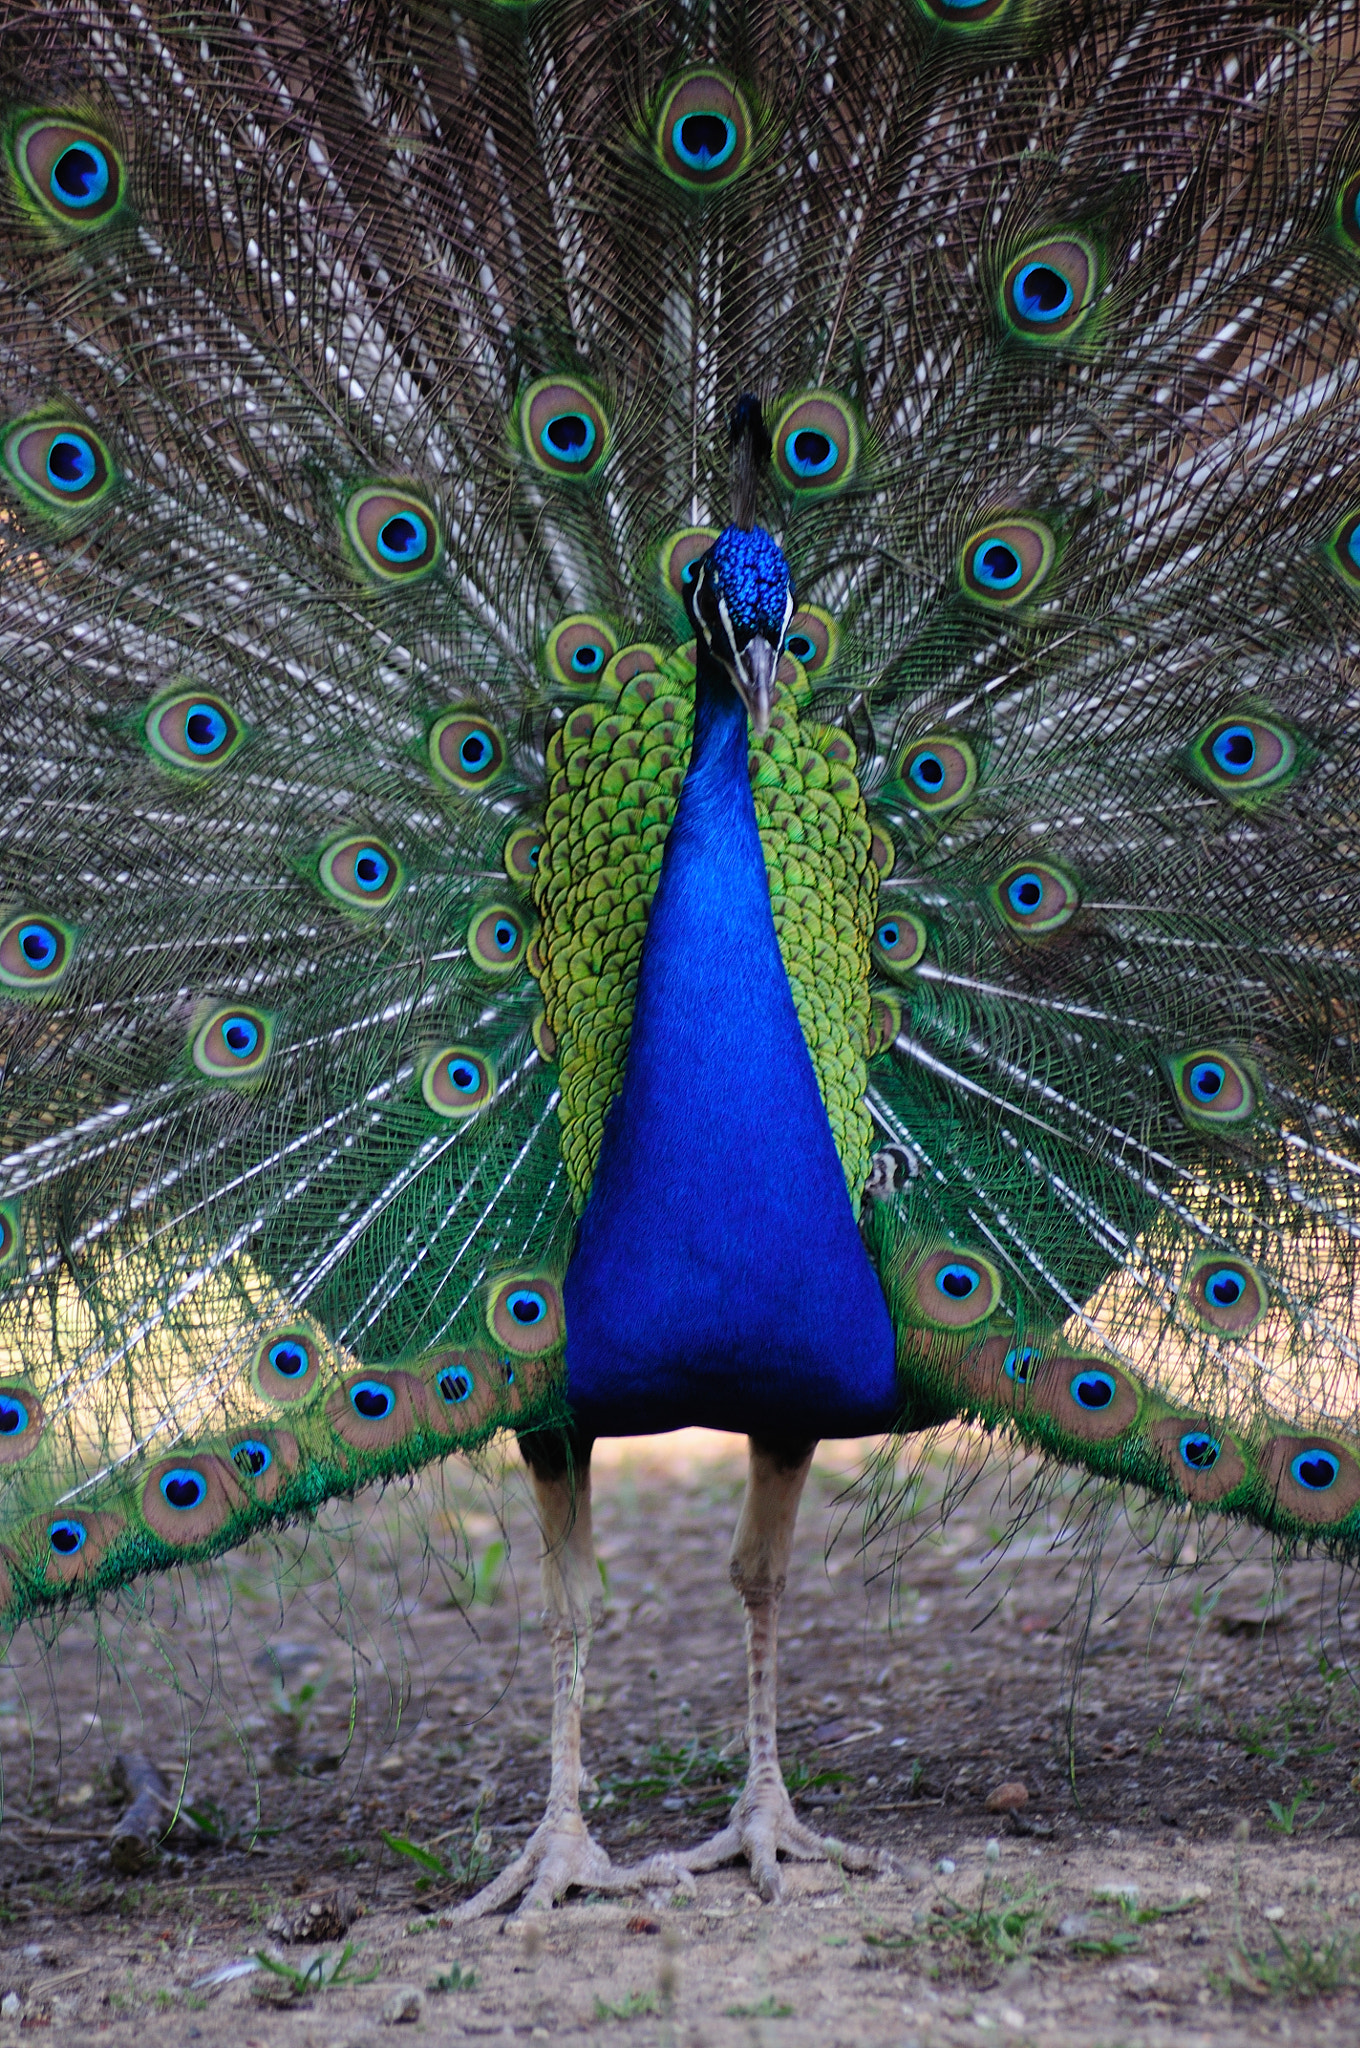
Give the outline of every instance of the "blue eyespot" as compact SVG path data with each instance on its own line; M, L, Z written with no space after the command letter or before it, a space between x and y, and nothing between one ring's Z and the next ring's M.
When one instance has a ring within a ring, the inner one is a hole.
M817 645L810 636L802 632L793 632L788 635L785 641L785 650L794 659L805 665L811 663L818 651Z
M796 479L810 480L824 475L835 467L840 458L840 449L830 436L816 428L802 427L788 434L784 444L784 458L788 469Z
M389 1387L376 1381L362 1380L354 1385L350 1393L351 1404L362 1418L369 1421L381 1421L391 1415L396 1405L395 1395Z
M1246 1282L1241 1272L1232 1268L1224 1268L1208 1273L1203 1282L1203 1292L1208 1302L1217 1307L1225 1309L1233 1308L1241 1301L1246 1290Z
M180 1511L188 1511L201 1506L207 1496L207 1484L201 1474L189 1468L176 1468L163 1474L160 1480L160 1490L168 1505Z
M110 164L104 152L91 140L82 140L68 146L57 159L50 174L50 187L54 197L61 206L80 209L96 205L108 192L111 180Z
M1217 734L1210 749L1213 760L1224 773L1231 776L1246 776L1254 766L1257 755L1256 739L1251 727L1245 724L1229 725Z
M944 786L947 771L944 763L936 752L927 750L918 752L913 758L908 771L910 781L925 795L935 795Z
M593 420L584 413L572 411L553 414L540 429L544 452L552 461L573 465L587 464L597 443L597 430Z
M50 1548L59 1555L67 1557L75 1555L86 1545L87 1533L84 1524L72 1519L53 1521L49 1526L48 1537Z
M449 1405L461 1404L471 1396L474 1386L473 1378L465 1368L460 1366L448 1368L439 1373L436 1379L436 1387L442 1399Z
M1319 1447L1302 1452L1292 1461L1291 1472L1297 1484L1310 1491L1324 1491L1331 1487L1339 1476L1340 1468L1339 1460L1330 1452Z
M185 714L183 731L185 743L190 752L198 757L216 752L228 736L229 730L225 717L216 707L205 703L194 703Z
M1075 297L1072 285L1062 273L1050 264L1036 261L1023 266L1014 279L1013 292L1016 311L1023 318L1038 323L1047 323L1059 320L1071 309Z
M450 1085L461 1094L476 1094L484 1084L484 1074L473 1062L465 1058L458 1058L448 1062L446 1071Z
M51 440L46 457L45 470L48 483L59 492L74 494L87 488L94 480L99 467L93 445L82 435L69 430L55 435Z
M515 1289L506 1298L506 1306L515 1323L526 1328L534 1326L544 1320L548 1313L548 1303L543 1295L532 1289Z
M33 923L22 926L18 935L19 949L27 966L34 972L41 972L51 967L57 957L58 943L56 936L50 928L43 924Z
M897 945L901 936L901 928L895 920L888 919L878 926L875 935L878 944L886 950L889 950Z
M11 1394L0 1395L0 1435L14 1437L25 1431L29 1427L30 1417L27 1405Z
M494 750L489 736L481 729L473 729L466 734L458 748L458 760L461 767L470 774L475 774L484 769L492 758Z
M258 1026L249 1017L234 1015L225 1019L221 1026L221 1037L227 1049L235 1058L243 1060L250 1058L260 1043L260 1032Z
M686 114L674 124L671 134L671 145L675 155L686 168L702 172L712 171L727 162L737 148L738 134L736 123L724 114L708 110Z
M362 850L355 857L353 863L354 880L359 888L367 893L381 890L391 874L391 865L384 855L375 848L370 847Z
M1189 1092L1196 1102L1207 1105L1214 1103L1222 1092L1226 1079L1226 1070L1220 1062L1210 1059L1196 1061L1190 1066L1186 1079Z
M1178 1448L1181 1459L1193 1471L1201 1473L1211 1470L1216 1464L1221 1454L1221 1443L1205 1432L1191 1431L1181 1437Z
M1004 540L993 538L983 541L974 552L971 567L972 577L985 591L999 592L1010 590L1019 583L1024 572L1024 566L1017 550Z
M1020 1349L1013 1348L1007 1352L1003 1364L1003 1370L1006 1375L1019 1383L1024 1384L1028 1382L1037 1360L1037 1354L1031 1347Z
M596 674L605 664L605 650L597 643L583 643L574 649L570 657L570 665L574 672L586 676Z
M387 518L379 528L376 537L377 552L384 561L399 567L407 566L421 559L430 547L430 532L426 522L414 509L403 509Z
M270 1364L279 1375L288 1379L297 1379L305 1375L311 1365L308 1353L302 1344L292 1339L283 1339L272 1346L268 1354Z
M980 1284L980 1276L976 1269L959 1261L942 1267L935 1275L935 1287L953 1301L966 1301L977 1289Z
M1109 1407L1116 1395L1116 1382L1110 1374L1088 1370L1077 1374L1070 1383L1071 1397L1078 1406L1089 1411L1101 1411Z
M1031 915L1043 903L1044 892L1043 880L1037 873L1026 871L1014 877L1007 886L1006 893L1007 901L1017 916Z
M509 953L517 946L520 934L517 927L510 919L502 918L495 923L492 934L494 943L501 952Z
M231 1451L232 1462L248 1477L257 1478L263 1475L273 1464L273 1455L268 1446L258 1440L246 1439L235 1445Z

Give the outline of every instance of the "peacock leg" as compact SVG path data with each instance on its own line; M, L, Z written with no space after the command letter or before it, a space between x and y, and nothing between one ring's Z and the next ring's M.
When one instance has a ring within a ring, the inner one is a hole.
M447 1917L452 1921L468 1920L499 1909L523 1893L520 1911L551 1906L574 1887L606 1892L634 1890L652 1883L689 1886L688 1874L670 1856L660 1855L629 1867L617 1867L588 1833L581 1812L581 1718L587 1660L600 1609L600 1584L592 1538L589 1443L570 1442L563 1436L538 1431L519 1440L533 1480L543 1541L542 1574L545 1630L552 1650L553 1688L550 1788L545 1816L519 1856L491 1882Z
M730 1574L745 1606L748 1678L748 1775L726 1827L697 1849L681 1854L686 1869L701 1872L745 1856L756 1888L766 1901L778 1900L782 1889L778 1860L780 1854L802 1860L830 1859L855 1869L876 1868L880 1860L871 1852L851 1848L816 1834L797 1818L782 1777L777 1750L777 1630L798 1508L815 1445L770 1444L751 1439L748 1483L731 1553Z

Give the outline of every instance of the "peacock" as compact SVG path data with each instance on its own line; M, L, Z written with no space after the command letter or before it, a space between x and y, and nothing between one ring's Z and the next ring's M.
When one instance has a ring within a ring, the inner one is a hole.
M1356 1187L1360 1171L1360 41L1338 0L305 0L284 10L208 0L5 0L0 12L0 980L4 1073L0 1189L0 1611L9 1630L61 1614L511 1431L538 1503L554 1691L549 1808L524 1852L461 1912L669 1881L740 1859L770 1900L785 1857L857 1856L796 1819L778 1766L776 1638L800 1490L822 1437L900 1438L955 1418L1046 1461L1351 1559L1360 1554ZM591 1542L590 1450L598 1437L699 1424L748 1436L751 1472L730 1559L747 1626L749 1777L724 1828L690 1852L616 1867L580 1810L582 1689L600 1595Z

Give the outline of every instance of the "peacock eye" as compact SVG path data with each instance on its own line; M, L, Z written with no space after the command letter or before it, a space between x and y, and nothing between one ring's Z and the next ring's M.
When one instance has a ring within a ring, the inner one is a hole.
M1189 1123L1203 1128L1247 1122L1256 1113L1256 1091L1249 1070L1226 1053L1216 1048L1197 1050L1172 1057L1168 1064L1180 1111Z
M1115 1399L1117 1389L1114 1377L1107 1372L1094 1369L1084 1369L1071 1377L1069 1384L1069 1394L1077 1407L1090 1413L1098 1413L1109 1408Z
M1031 598L1049 573L1056 555L1054 535L1040 520L1006 514L971 534L963 546L959 569L961 587L969 597L991 609L1007 609Z
M93 505L112 488L115 472L103 442L87 427L50 420L17 422L6 434L3 449L4 464L13 481L41 508L67 513Z
M0 1436L7 1438L17 1437L28 1429L30 1420L28 1408L23 1399L8 1393L0 1394Z
M247 1438L239 1441L231 1446L228 1454L233 1465L248 1479L257 1479L270 1469L274 1461L270 1448L260 1440Z
M374 1379L361 1378L350 1385L349 1400L356 1414L365 1422L380 1422L391 1416L396 1406L396 1397L392 1388L384 1382Z
M951 1248L941 1248L927 1255L916 1271L914 1287L917 1308L926 1321L949 1328L963 1329L984 1321L1000 1301L1000 1278L989 1262L973 1254L961 1254Z
M878 965L890 975L903 975L919 963L926 949L927 931L922 921L910 913L895 912L880 919L873 936L873 954Z
M158 699L147 709L143 729L148 744L156 755L173 766L207 774L225 764L238 749L244 737L245 728L228 705L216 695L199 691L189 691Z
M72 1557L85 1547L88 1539L88 1532L84 1523L74 1518L60 1518L48 1524L48 1539L50 1547L59 1557Z
M941 813L959 806L974 792L978 777L976 757L967 742L933 734L909 746L902 756L899 771L901 779L907 785L915 805L932 813Z
M539 1055L545 1062L552 1063L557 1058L558 1044L556 1035L549 1024L545 1010L540 1009L535 1014L531 1024L531 1035L532 1041Z
M1029 862L1017 864L1006 871L991 891L992 900L1004 923L1015 933L1041 937L1067 923L1080 907L1080 894L1076 883L1062 871L1045 863Z
M202 1474L191 1468L174 1468L162 1474L159 1483L161 1494L171 1508L183 1512L200 1507L207 1497L207 1484Z
M1244 716L1217 719L1199 734L1190 747L1190 766L1197 779L1225 796L1273 788L1288 780L1298 763L1298 744L1287 728L1258 716Z
M463 790L480 792L494 781L505 765L507 757L506 743L499 730L474 709L458 708L445 713L436 721L429 734L428 751L432 768L444 780Z
M0 1272L17 1258L22 1242L18 1209L14 1203L2 1203L0 1207Z
M518 828L509 835L503 848L502 859L507 877L528 887L538 872L544 834L540 826L532 824Z
M1353 249L1360 249L1360 171L1351 175L1343 185L1338 196L1336 217L1338 226L1343 237Z
M1222 1451L1221 1441L1203 1431L1193 1430L1185 1433L1180 1437L1177 1447L1179 1458L1193 1473L1204 1473L1210 1471L1219 1461Z
M618 636L605 620L593 615L575 613L558 622L548 635L544 651L545 666L554 679L569 686L592 684L600 677L619 646Z
M475 1384L474 1377L466 1366L461 1364L444 1368L437 1374L434 1384L440 1399L449 1406L462 1405L472 1396Z
M693 191L709 191L728 185L744 170L750 158L751 124L745 101L736 87L718 71L702 70L691 72L663 98L655 123L655 146L660 165L674 181Z
M1098 266L1092 249L1081 240L1070 236L1048 240L1025 251L1010 264L1002 284L1003 314L1014 331L1030 340L1050 341L1071 333L1085 317L1093 298Z
M920 0L920 4L932 19L951 27L970 29L994 18L1009 4L1009 0Z
M257 1078L268 1060L272 1036L271 1022L264 1013L242 1006L226 1006L213 1011L200 1026L193 1040L191 1051L193 1062L200 1072L216 1081L243 1082Z
M257 1391L267 1399L292 1401L310 1393L317 1377L318 1353L315 1342L307 1331L295 1327L273 1331L264 1337L256 1347L253 1364L253 1375Z
M1003 1360L1003 1371L1007 1377L1021 1385L1028 1384L1040 1357L1033 1347L1013 1348L1007 1351Z
M440 1049L424 1066L421 1083L422 1095L428 1107L438 1115L450 1119L462 1118L483 1107L494 1096L496 1085L495 1069L484 1056L466 1047L456 1046Z
M381 908L390 901L401 885L403 873L398 857L380 841L364 836L350 836L331 844L320 856L317 873L321 887L333 898L349 907L370 910Z
M1340 1474L1340 1462L1334 1453L1322 1447L1313 1447L1299 1454L1291 1461L1290 1472L1296 1483L1309 1491L1320 1492L1333 1487Z
M16 163L25 184L49 217L68 229L83 231L100 226L117 208L125 183L122 162L107 140L77 123L47 118L31 122L21 129L16 140Z
M1192 1316L1205 1328L1234 1338L1248 1333L1262 1320L1270 1301L1265 1281L1255 1267L1242 1258L1209 1252L1200 1256L1190 1267L1182 1287L1182 1297Z
M22 991L37 991L55 986L65 975L74 956L75 936L69 928L55 919L40 913L30 913L11 917L0 926L0 985Z
M560 1291L555 1282L541 1273L504 1276L493 1285L488 1296L486 1315L488 1327L498 1343L519 1356L537 1356L553 1348L560 1340L565 1325Z
M421 501L385 486L368 486L353 494L345 507L344 528L359 564L371 576L384 584L417 581L435 569L443 553L443 535L433 511Z
M832 615L820 607L802 606L792 616L784 640L784 650L813 675L829 670L834 663L838 648L839 630Z
M662 544L659 559L660 579L665 595L682 603L691 586L696 565L719 538L717 529L706 526L690 526L672 532Z
M1360 510L1350 514L1331 535L1328 545L1328 553L1334 565L1353 589L1360 586Z
M518 410L520 433L529 458L543 471L565 478L587 478L597 471L608 453L610 433L608 418L600 404L587 387L573 379L554 377L535 380L522 395Z
M828 492L838 490L851 479L859 454L859 430L852 410L833 392L823 390L811 392L784 406L773 428L773 462L776 473L788 488L800 492Z
M872 1060L886 1051L893 1045L902 1028L902 1007L896 996L887 991L875 990L870 995L870 1021L866 1039L866 1058Z
M475 914L468 928L468 948L473 961L487 973L497 975L508 973L519 966L524 959L528 943L528 932L522 915L511 907L497 904L484 908Z
M881 883L890 877L894 869L896 860L896 847L890 831L880 820L870 818L870 859Z

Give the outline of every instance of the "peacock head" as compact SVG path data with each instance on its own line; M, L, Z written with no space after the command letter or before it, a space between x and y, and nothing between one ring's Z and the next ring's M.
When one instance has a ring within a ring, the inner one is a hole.
M767 727L774 694L775 674L793 605L788 567L780 548L763 528L728 525L696 565L687 591L687 604L699 649L723 670L744 703L754 732L761 735Z

